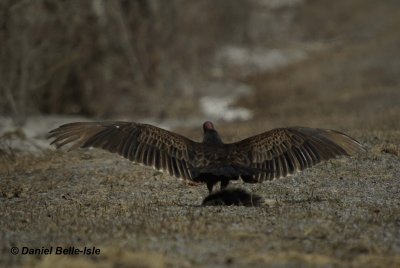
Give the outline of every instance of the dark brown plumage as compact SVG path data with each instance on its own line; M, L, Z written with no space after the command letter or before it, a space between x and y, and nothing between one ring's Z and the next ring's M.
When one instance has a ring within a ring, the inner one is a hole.
M66 124L51 131L49 137L55 139L51 142L59 148L69 143L73 144L71 149L93 147L100 148L120 155L134 162L143 164L168 173L176 177L199 182L205 182L210 192L215 184L220 182L222 190L228 185L230 180L236 180L240 177L244 182L253 183L283 177L312 166L322 161L342 155L349 155L363 149L360 143L343 133L333 130L319 129L300 127L282 128L274 129L238 142L227 144L223 143L218 133L210 121L203 123L204 137L202 142L196 142L178 134L150 125L131 122L82 122Z
M232 188L228 188L220 191L215 192L209 195L203 200L202 205L205 206L218 206L222 205L233 206L231 205L240 206L261 206L264 202L263 198L255 194L250 193L243 189Z

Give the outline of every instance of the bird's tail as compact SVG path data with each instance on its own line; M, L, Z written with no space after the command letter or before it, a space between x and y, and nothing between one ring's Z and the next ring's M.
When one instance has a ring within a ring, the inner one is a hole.
M267 170L255 168L237 164L232 164L230 165L210 165L205 167L197 168L193 168L191 171L193 177L197 177L200 174L212 174L216 176L226 177L231 178L241 176L254 176L260 173L268 172L267 171Z

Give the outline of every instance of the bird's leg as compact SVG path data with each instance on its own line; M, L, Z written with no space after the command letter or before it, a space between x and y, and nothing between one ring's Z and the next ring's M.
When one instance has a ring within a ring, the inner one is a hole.
M220 185L220 189L223 190L229 185L229 180L228 180L224 179L226 180L221 180Z
M207 183L207 187L209 191L210 195L212 192L213 188L215 184L215 182L211 180L208 180Z

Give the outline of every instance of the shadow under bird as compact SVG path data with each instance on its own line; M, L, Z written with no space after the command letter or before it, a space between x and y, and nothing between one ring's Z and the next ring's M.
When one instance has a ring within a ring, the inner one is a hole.
M221 190L225 189L231 180L236 180L240 178L247 183L256 183L286 176L295 172L303 170L323 161L343 155L347 156L363 150L361 144L354 139L343 133L333 130L302 127L277 128L234 143L224 143L212 123L208 121L203 124L204 137L202 142L197 142L176 133L159 128L152 125L132 122L80 122L65 124L49 132L49 138L55 139L51 142L58 148L72 142L71 149L92 147L99 148L118 154L134 162L153 167L157 170L168 172L170 175L187 180L206 183L208 189L211 194L215 184L220 182Z

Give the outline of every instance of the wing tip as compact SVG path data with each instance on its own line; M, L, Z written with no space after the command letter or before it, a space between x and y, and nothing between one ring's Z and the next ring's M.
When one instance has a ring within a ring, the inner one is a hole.
M346 134L338 131L330 130L333 132L337 135L340 135L341 139L337 141L337 144L345 150L348 155L352 155L354 154L366 152L366 150L362 144L357 140ZM334 141L336 142L335 138Z
M344 151L344 155L348 156L353 155L359 153L366 152L366 150L361 143L352 137L342 132L336 130L330 129L308 128L302 127L297 128L302 132L308 136L313 137L318 137L326 140L333 143L338 146Z

